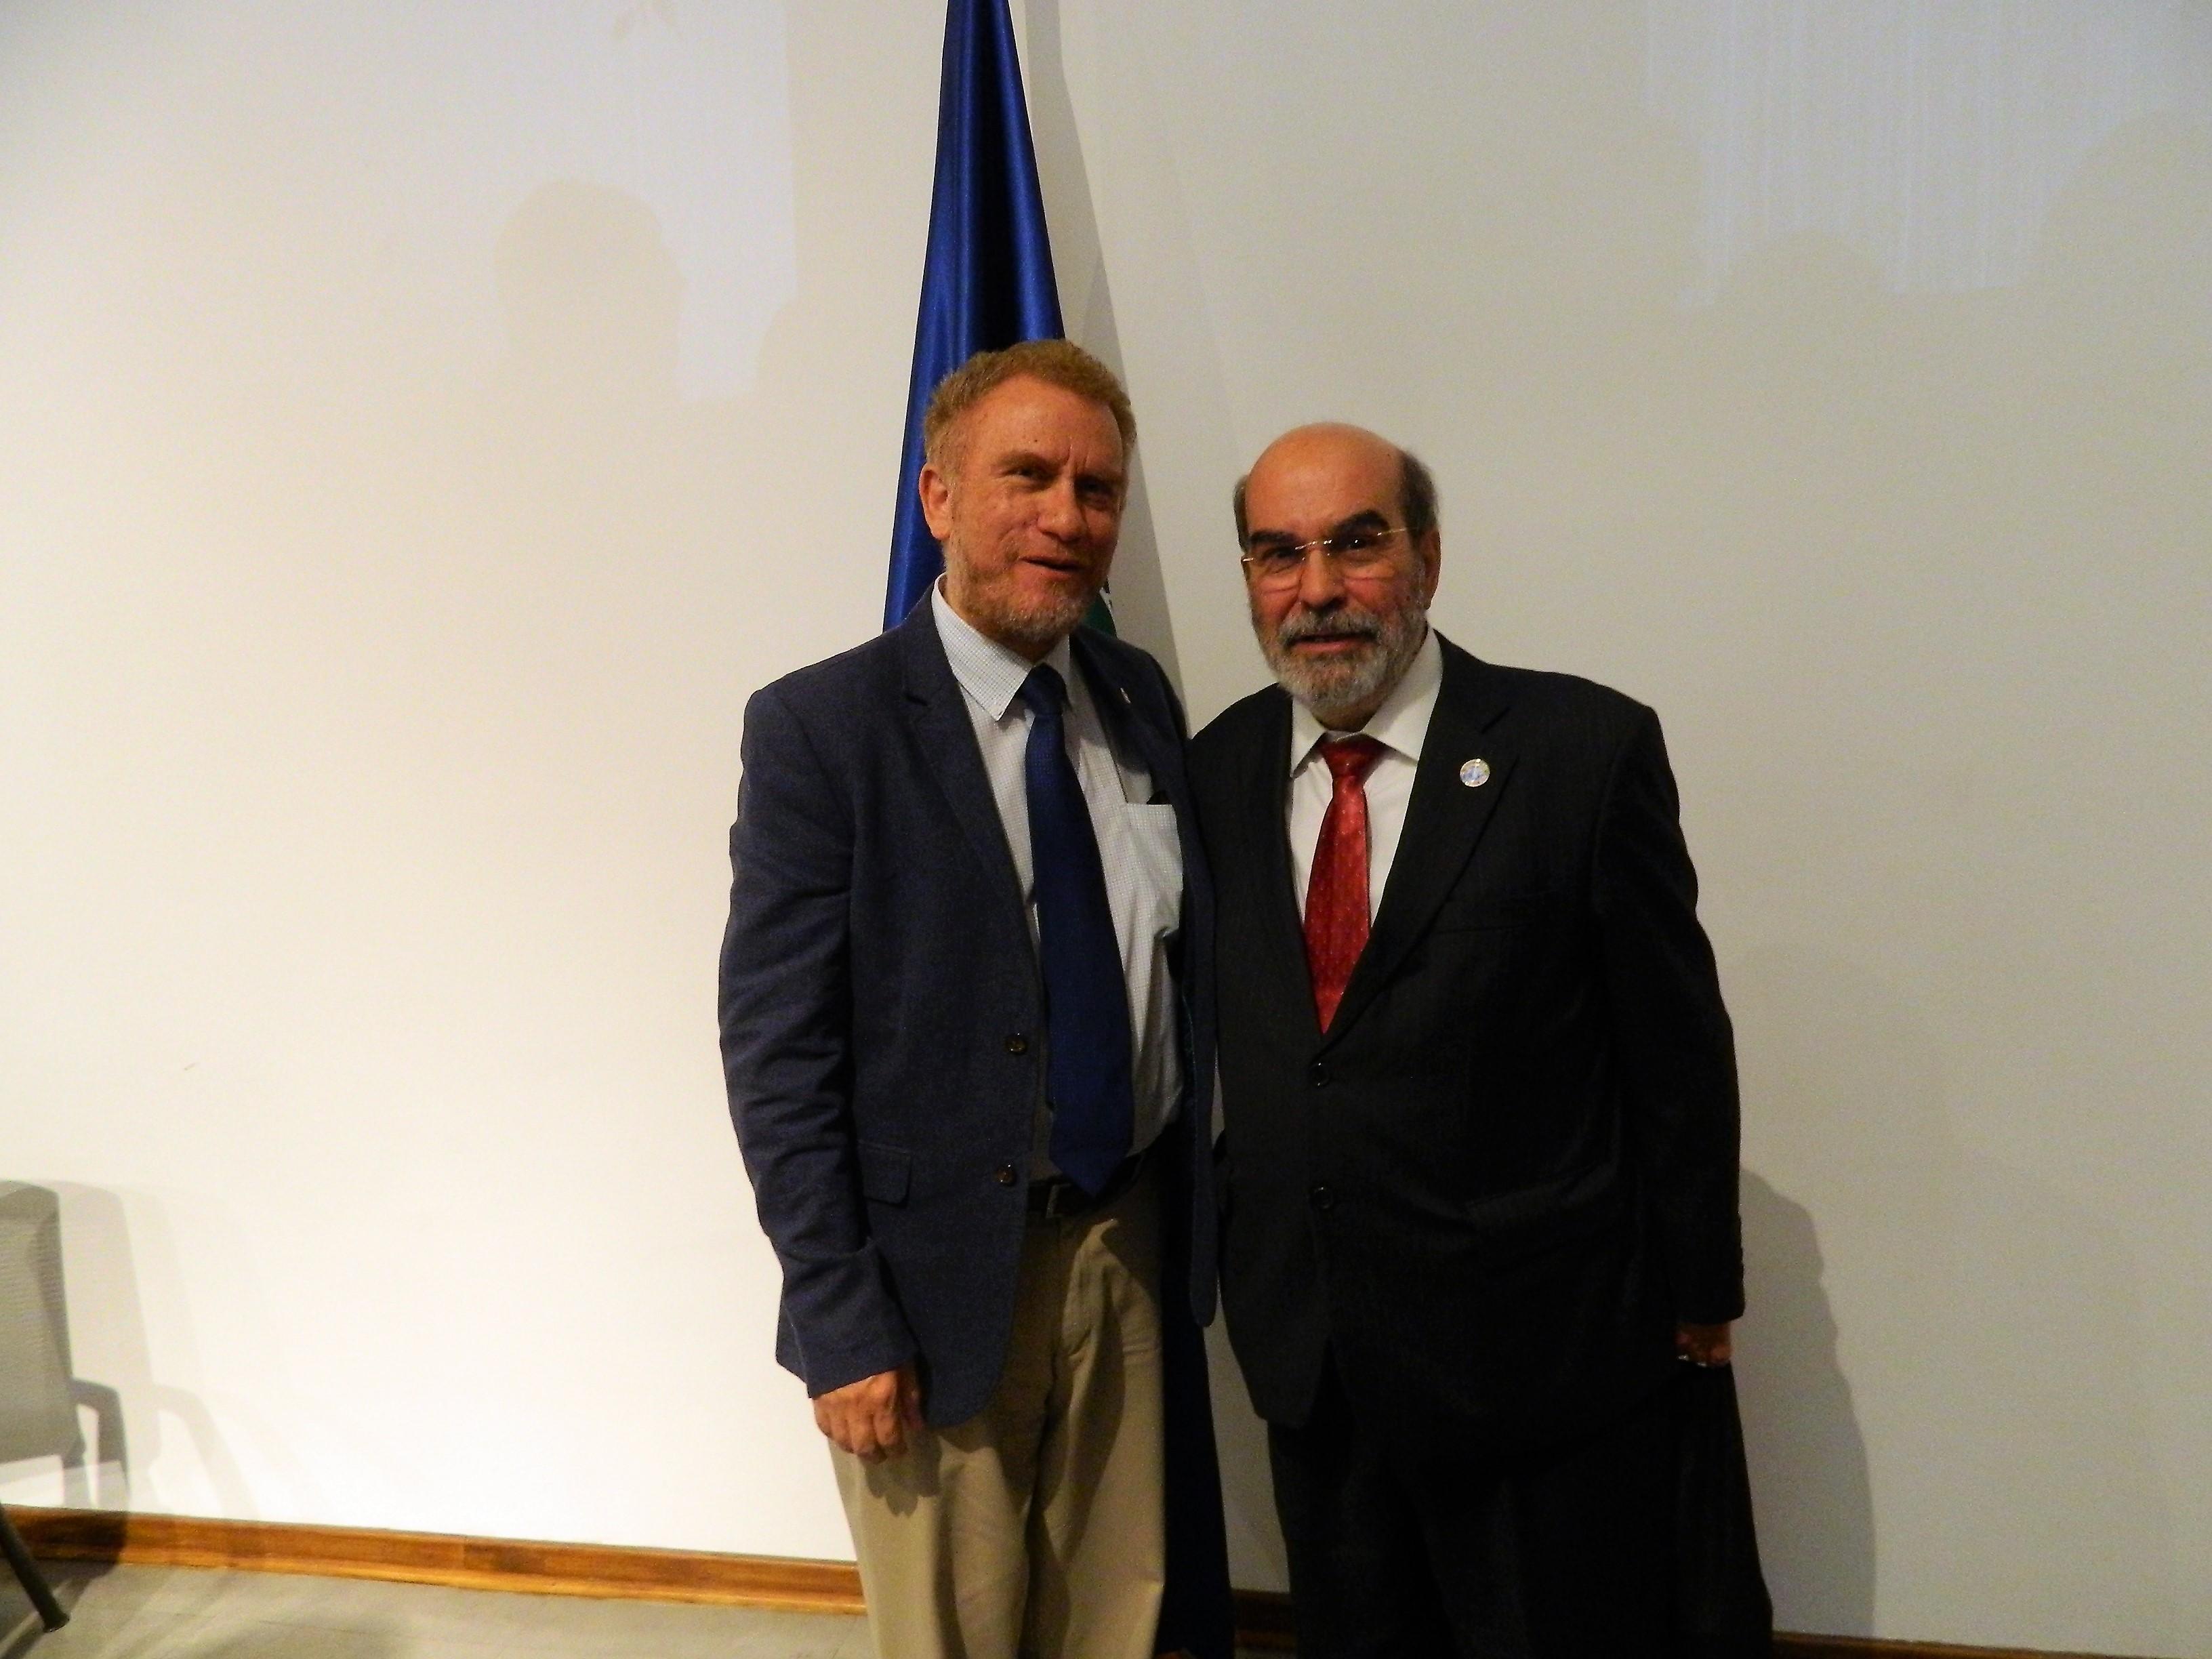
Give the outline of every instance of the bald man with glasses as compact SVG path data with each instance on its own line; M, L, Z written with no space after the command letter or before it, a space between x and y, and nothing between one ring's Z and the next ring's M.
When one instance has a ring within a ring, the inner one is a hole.
M1649 708L1588 681L1481 663L1427 624L1443 563L1434 483L1418 459L1370 432L1334 424L1296 429L1271 445L1236 490L1236 515L1253 626L1277 683L1231 707L1194 740L1190 772L1218 897L1223 1294L1230 1334L1268 1440L1303 1659L1607 1659L1681 1653L1673 1510L1679 1486L1680 1378L1729 1362L1730 1323L1744 1305L1736 1197L1738 1115L1732 1043L1658 722Z

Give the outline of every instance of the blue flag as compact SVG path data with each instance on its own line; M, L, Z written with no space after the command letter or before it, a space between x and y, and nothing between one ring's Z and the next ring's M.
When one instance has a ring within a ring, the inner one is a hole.
M1000 349L1024 339L1061 337L1062 323L1017 51L1006 0L950 0L944 46L934 186L908 397L884 624L894 627L927 592L943 568L941 549L923 520L917 492L924 411L938 382L978 350Z

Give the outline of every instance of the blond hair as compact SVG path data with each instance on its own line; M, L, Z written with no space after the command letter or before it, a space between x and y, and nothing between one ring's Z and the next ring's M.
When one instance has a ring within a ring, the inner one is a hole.
M1126 455L1136 441L1135 422L1127 394L1110 368L1082 348L1061 338L1024 341L1005 349L976 353L937 385L923 419L924 454L927 464L943 471L951 461L951 440L963 416L992 391L1012 379L1025 376L1052 385L1105 408L1114 417Z

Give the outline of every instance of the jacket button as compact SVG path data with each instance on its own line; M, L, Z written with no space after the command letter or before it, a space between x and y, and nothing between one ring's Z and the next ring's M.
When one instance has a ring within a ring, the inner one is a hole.
M1018 1180L1018 1172L1012 1164L1000 1165L994 1175L997 1183L1003 1187L1012 1187Z
M1310 1079L1312 1085L1318 1088L1326 1085L1328 1080L1328 1073L1326 1066L1322 1061L1315 1060L1310 1067Z
M1331 1188L1324 1184L1317 1184L1310 1188L1309 1193L1310 1201L1316 1209L1324 1211L1333 1208L1336 1200L1336 1195Z
M1004 1040L1004 1048L1008 1054L1019 1055L1025 1054L1029 1046L1026 1036L1020 1032L1008 1034Z

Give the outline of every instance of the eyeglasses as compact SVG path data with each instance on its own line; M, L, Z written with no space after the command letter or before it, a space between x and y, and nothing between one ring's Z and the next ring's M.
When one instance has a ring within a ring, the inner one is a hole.
M1255 541L1240 560L1255 586L1281 588L1299 581L1310 553L1317 550L1342 578L1371 577L1382 574L1389 566L1389 545L1395 538L1409 533L1403 526L1387 528L1363 526L1298 543L1279 540Z

